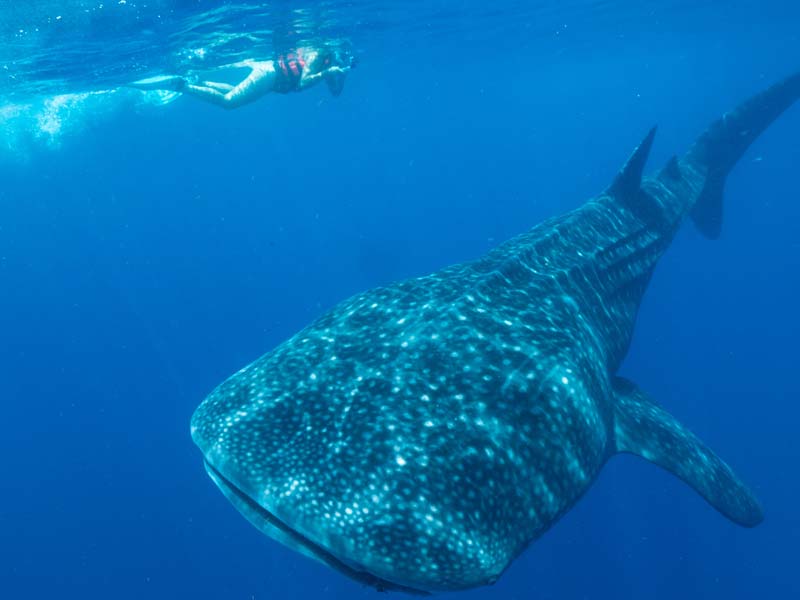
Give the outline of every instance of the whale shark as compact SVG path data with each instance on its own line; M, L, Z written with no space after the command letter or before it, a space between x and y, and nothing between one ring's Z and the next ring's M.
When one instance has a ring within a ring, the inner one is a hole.
M346 300L215 388L192 415L191 436L202 452L207 473L233 505L259 530L293 549L377 589L423 594L493 584L516 557L581 499L609 458L618 453L636 454L678 476L728 519L750 528L763 520L758 500L726 463L636 384L616 374L629 348L639 306L655 267L687 217L710 239L721 235L725 178L753 141L800 96L800 72L753 97L712 124L681 157L676 155L651 177L642 175L656 132L651 129L606 190L574 210L544 222L473 261L361 293Z

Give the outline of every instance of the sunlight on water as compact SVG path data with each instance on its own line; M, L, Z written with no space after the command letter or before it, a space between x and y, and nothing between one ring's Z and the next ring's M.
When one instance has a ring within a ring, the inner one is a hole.
M488 40L509 47L538 40L561 40L567 31L587 29L604 36L616 33L621 21L642 18L656 23L659 14L686 4L686 0L531 0L507 0L500 6L474 0L435 0L407 2L397 0L325 1L224 2L217 0L198 2L154 0L147 3L131 2L38 1L34 2L0 2L0 97L65 94L112 88L137 79L169 72L181 74L188 69L208 68L259 57L326 40L347 39L359 50L374 43L395 55L414 42L435 40L448 46L457 39L463 52L477 40Z
M691 23L704 4L679 0L506 0L500 5L473 0L434 0L411 2L396 0L325 0L274 0L270 2L250 2L154 0L144 3L129 1L44 0L32 2L0 1L0 123L7 148L24 140L52 147L58 145L65 135L84 124L90 112L92 119L118 111L122 102L162 106L180 97L172 92L150 93L115 92L130 82L158 75L192 75L248 59L263 59L306 44L348 42L360 58L371 59L371 52L399 62L408 49L425 45L432 54L441 49L461 62L469 53L499 47L541 55L545 61L583 47L586 56L609 40L649 31L658 32L663 14L680 14L682 22ZM732 0L731 7L752 6L757 0ZM740 14L729 7L730 16Z

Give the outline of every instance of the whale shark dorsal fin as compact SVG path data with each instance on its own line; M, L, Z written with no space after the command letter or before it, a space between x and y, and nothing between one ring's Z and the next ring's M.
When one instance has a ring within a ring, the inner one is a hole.
M655 136L657 128L653 127L635 150L615 179L608 191L609 194L624 201L628 201L636 196L640 190L643 173Z
M614 383L616 401L615 412L615 437L616 451L632 453L658 465L674 474L692 487L722 514L738 524L750 527L755 526L763 520L761 508L753 495L726 464L720 459L692 433L628 380L616 376Z

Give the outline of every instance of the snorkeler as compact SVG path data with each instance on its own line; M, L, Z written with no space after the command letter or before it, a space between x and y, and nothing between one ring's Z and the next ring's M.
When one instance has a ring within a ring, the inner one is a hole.
M325 80L331 93L336 97L342 92L346 76L356 63L355 58L349 50L324 48L299 48L295 51L282 54L272 60L262 61L247 60L228 66L235 68L249 68L251 73L236 85L212 81L192 82L181 76L157 77L134 82L129 86L144 90L157 90L172 91L190 95L225 108L236 108L252 102L271 92L284 94L303 90Z

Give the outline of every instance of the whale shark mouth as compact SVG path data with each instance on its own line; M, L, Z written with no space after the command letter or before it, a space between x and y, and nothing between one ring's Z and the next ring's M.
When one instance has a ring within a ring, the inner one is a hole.
M312 556L328 566L337 570L352 579L381 591L397 591L420 596L431 595L426 591L401 585L381 578L348 563L337 557L324 547L314 542L277 517L254 500L206 460L205 464L206 468L216 481L225 491L238 500L251 511L251 516L256 516L266 524L278 530L290 540L305 550Z

